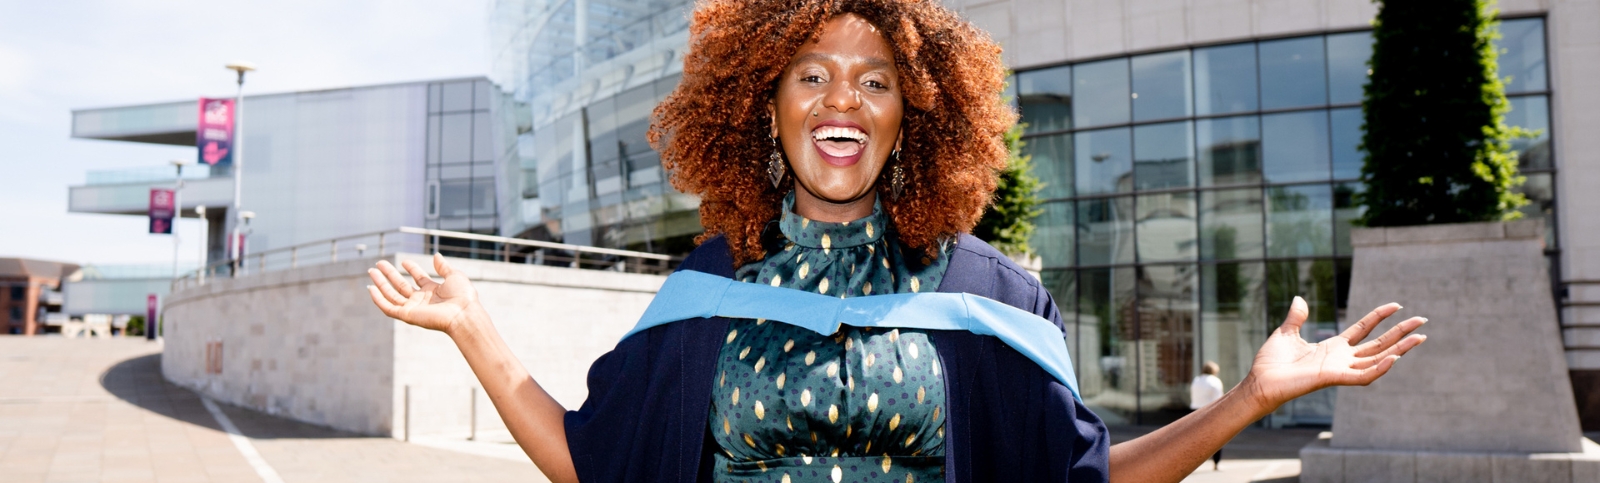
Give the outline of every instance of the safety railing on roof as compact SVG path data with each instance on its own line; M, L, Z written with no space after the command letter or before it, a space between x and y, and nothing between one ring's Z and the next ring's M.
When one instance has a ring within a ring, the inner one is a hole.
M213 263L182 275L173 281L173 290L202 285L215 278L234 278L269 272L324 264L355 258L379 257L399 253L438 253L450 257L497 261L501 262L635 273L658 274L670 273L682 261L682 257L651 253L450 231L410 227L401 227L396 229L341 237L247 254L239 259Z

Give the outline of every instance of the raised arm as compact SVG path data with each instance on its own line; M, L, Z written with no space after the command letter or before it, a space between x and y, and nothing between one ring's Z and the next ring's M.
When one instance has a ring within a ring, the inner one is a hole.
M1109 466L1112 482L1179 482L1248 425L1260 419L1288 401L1321 388L1338 385L1367 385L1387 372L1402 355L1425 340L1425 335L1408 335L1428 320L1418 317L1405 320L1372 341L1361 343L1380 322L1401 308L1397 303L1380 306L1339 335L1316 344L1306 343L1299 334L1308 313L1305 302L1296 296L1285 323L1272 334L1257 355L1249 374L1235 387L1216 402L1142 437L1111 447Z
M431 280L417 264L408 261L401 263L415 281L415 285L409 282L387 261L378 262L377 267L368 271L373 283L368 288L373 301L385 315L422 328L441 331L450 336L464 356L519 446L552 482L565 483L578 481L567 444L564 426L565 409L534 381L500 336L479 301L475 290L465 276L454 270L436 253L433 259L436 272L445 279L442 283Z

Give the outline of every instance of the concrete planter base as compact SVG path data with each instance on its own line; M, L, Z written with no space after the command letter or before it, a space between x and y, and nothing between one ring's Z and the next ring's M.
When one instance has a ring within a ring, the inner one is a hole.
M1431 322L1417 331L1430 337L1425 345L1405 356L1385 377L1367 387L1344 388L1337 392L1332 436L1302 449L1302 482L1369 482L1477 481L1492 482L1600 482L1600 451L1581 435L1549 281L1539 221L1357 229L1350 236L1355 249L1347 317L1340 330L1360 319L1371 307L1399 301L1406 308L1372 331L1373 338L1410 316L1427 316Z

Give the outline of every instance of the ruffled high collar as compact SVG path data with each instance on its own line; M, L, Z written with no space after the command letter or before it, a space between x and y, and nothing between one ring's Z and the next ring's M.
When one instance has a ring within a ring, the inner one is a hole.
M778 225L784 236L791 242L802 247L829 250L855 247L875 243L883 237L888 225L888 217L883 211L879 203L875 200L872 213L866 217L857 220L840 223L825 222L812 220L797 214L793 208L795 196L793 191L784 198L783 214Z

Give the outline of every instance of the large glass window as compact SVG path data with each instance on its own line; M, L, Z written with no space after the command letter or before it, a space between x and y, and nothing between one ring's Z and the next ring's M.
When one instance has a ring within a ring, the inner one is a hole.
M1323 105L1327 102L1326 77L1323 36L1316 36L1263 42L1259 45L1262 109L1269 110Z
M1091 127L1127 123L1130 118L1130 100L1129 67L1127 57L1076 65L1073 69L1073 91L1077 99L1073 104L1074 122L1077 127Z
M1081 132L1076 134L1074 142L1075 151L1076 193L1080 195L1090 195L1133 191L1130 128L1114 128L1105 130Z
M1343 32L1150 53L1018 73L1016 78L1023 119L1032 124L1023 137L1046 197L1032 242L1045 261L1044 281L1057 300L1075 299L1075 315L1064 315L1085 402L1111 424L1160 424L1186 412L1187 386L1205 360L1218 362L1225 386L1241 380L1268 333L1280 324L1295 294L1311 303L1312 316L1301 335L1310 341L1330 337L1345 316L1353 250L1350 240L1354 222L1362 216L1363 114L1360 108L1373 40L1370 32ZM1555 247L1555 178L1543 19L1506 20L1501 27L1500 75L1510 77L1507 124L1535 131L1537 136L1512 141L1528 182L1517 189L1531 200L1522 215L1547 221L1547 246ZM1334 392L1320 391L1286 404L1265 421L1269 425L1330 423Z
M1199 49L1194 50L1194 77L1196 97L1196 115L1210 115L1255 111L1258 105L1256 57L1256 46L1253 42Z
M1189 51L1176 51L1135 57L1131 58L1133 118L1134 122L1188 117L1192 114L1190 60Z
M1262 117L1262 145L1264 175L1268 183L1284 183L1319 180L1328 180L1331 174L1328 119L1327 112L1319 110L1266 115Z
M1134 179L1138 190L1173 188L1183 188L1193 186L1192 175L1194 169L1193 156L1194 147L1192 125L1188 122L1174 122L1170 123L1136 126L1133 131L1134 145Z
M1199 179L1201 186L1210 186L1248 184L1259 184L1262 179L1260 122L1256 116L1237 117L1199 120L1197 124Z

